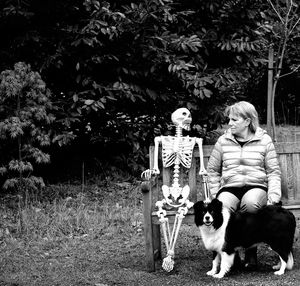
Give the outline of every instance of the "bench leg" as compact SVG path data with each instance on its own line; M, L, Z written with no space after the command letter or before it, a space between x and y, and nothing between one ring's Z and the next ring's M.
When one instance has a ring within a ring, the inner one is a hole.
M144 225L145 244L146 266L146 267L149 272L151 272L155 271L155 266L154 247L154 243L152 229L152 224L153 223L149 222L147 224L145 220ZM146 219L145 216L144 219ZM151 221L151 216L150 219Z
M153 236L154 254L154 259L156 260L160 260L162 259L161 248L161 240L160 225L158 224L153 224L152 230L153 232Z
M145 226L145 232L146 260L146 265L148 272L152 272L156 270L156 261L161 259L161 242L160 229L160 225L154 224L151 225ZM152 230L149 229L151 228Z
M152 219L151 194L151 190L148 184L144 183L141 188L143 193L143 200L144 208L143 212L144 218L144 229L146 257L146 266L148 271L151 272L155 271L155 260L160 259L161 257L161 248L160 229L160 225L156 225L152 223Z

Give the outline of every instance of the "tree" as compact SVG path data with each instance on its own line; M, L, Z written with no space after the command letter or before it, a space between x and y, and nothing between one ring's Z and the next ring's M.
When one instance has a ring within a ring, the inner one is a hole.
M292 0L284 1L276 1L268 0L271 9L265 11L262 15L264 21L257 32L259 35L263 35L263 38L268 40L267 45L269 52L270 82L268 93L269 93L268 100L268 106L269 108L267 124L268 122L268 131L276 142L275 113L275 99L277 86L280 79L296 72L300 67L300 63L297 64L297 60L291 61L292 57L288 57L288 54L295 54L295 49L298 50L299 44L300 29L299 4ZM287 73L283 73L284 61L288 64L290 68Z
M4 147L0 148L2 152L0 173L6 178L4 185L4 189L12 189L20 193L40 190L44 185L43 178L32 175L34 168L34 164L44 164L50 162L50 155L41 150L50 145L52 136L50 127L55 118L51 112L52 106L50 99L50 91L46 88L45 83L37 72L32 71L30 66L22 62L19 62L14 65L14 70L6 70L1 73L0 78L0 104L1 108L0 113L0 140Z
M208 4L191 1L185 2L150 0L152 1L134 1L129 5L118 5L116 1L101 2L97 1L85 1L90 14L81 30L77 31L77 39L73 43L73 51L80 52L73 63L78 72L74 99L77 107L82 111L97 112L102 119L107 117L107 113L112 114L112 120L119 111L135 117L146 114L153 118L154 114L164 118L176 107L183 104L201 116L195 116L199 124L206 124L211 128L217 121L217 114L212 106L234 100L241 91L248 75L248 66L253 63L253 55L260 47L253 31L254 24L252 20L257 4L247 4L247 1L227 1L223 4L216 1ZM241 23L236 21L242 12L245 28L241 30Z
M223 110L225 105L240 98L243 93L261 43L254 32L257 27L255 20L259 15L259 1L211 1L207 2L191 1L156 0L146 1L98 1L92 0L84 2L86 12L81 11L80 21L65 28L66 35L60 42L57 52L48 63L45 72L52 85L63 89L66 109L70 110L68 118L71 130L77 130L78 138L93 144L98 144L100 150L120 144L133 152L136 156L125 155L133 166L141 157L145 158L147 147L156 135L166 132L169 126L171 112L179 106L187 106L193 113L194 122L209 131L215 128L224 121ZM75 117L77 121L69 121Z

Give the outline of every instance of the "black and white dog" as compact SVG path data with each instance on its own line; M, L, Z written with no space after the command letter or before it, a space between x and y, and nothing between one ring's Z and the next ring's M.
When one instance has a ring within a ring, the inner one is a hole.
M210 202L206 202L200 201L194 204L195 222L196 226L200 228L201 237L207 250L213 250L213 258L212 269L206 273L216 278L222 278L230 269L234 261L235 251L240 248L247 248L262 243L268 244L273 250L279 254L280 260L279 264L273 266L274 274L279 275L283 275L286 269L292 269L294 261L292 251L296 226L296 221L294 215L289 211L278 205L272 205L261 208L257 213L253 214L239 211L232 213L217 199L214 199ZM220 263L220 269L218 273L219 265Z

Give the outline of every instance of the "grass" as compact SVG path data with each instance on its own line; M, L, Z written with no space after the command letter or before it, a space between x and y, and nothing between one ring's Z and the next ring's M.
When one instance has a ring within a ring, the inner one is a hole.
M295 268L284 276L278 277L274 276L271 269L272 264L277 262L277 257L266 247L259 247L259 256L260 266L259 271L251 272L235 271L221 281L212 278L205 275L211 265L211 254L204 249L195 226L183 226L176 247L176 256L175 269L169 274L160 269L153 273L148 273L145 269L144 245L141 195L138 191L138 182L133 184L123 183L112 183L108 185L96 186L88 186L85 191L81 193L81 186L64 185L60 186L50 186L47 192L49 198L42 201L35 200L25 203L20 198L12 196L2 198L0 213L1 217L0 226L0 285L10 286L33 285L46 286L92 285L96 286L115 285L243 285L297 285L300 278L299 251L299 244L295 248Z
M168 274L160 268L155 273L148 273L145 269L145 262L141 195L138 188L139 182L130 183L123 182L99 183L85 186L84 191L80 183L76 185L61 185L49 186L44 194L36 198L25 198L7 195L0 198L0 286L55 286L77 286L81 285L106 286L116 285L157 286L170 285L174 286L213 285L231 286L236 285L243 286L262 285L267 286L298 285L300 280L300 265L299 261L300 253L299 241L295 244L294 251L295 264L294 269L279 277L274 275L270 267L278 261L277 256L266 247L259 247L259 270L254 272L234 271L227 277L221 280L214 279L204 274L211 268L211 254L204 249L195 226L182 226L175 249L176 257L174 270ZM297 129L292 135L289 129L280 128L279 136L293 142L300 133Z

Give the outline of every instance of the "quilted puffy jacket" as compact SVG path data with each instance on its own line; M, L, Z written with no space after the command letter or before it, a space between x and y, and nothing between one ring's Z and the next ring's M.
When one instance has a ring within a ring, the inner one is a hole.
M266 131L259 127L258 127L253 138L241 147L232 134L230 128L221 136L219 138L215 145L210 157L207 168L210 191L212 196L215 197L220 189L224 187L262 186L268 188L268 201L272 203L280 202L281 196L281 173L274 145L271 138Z

